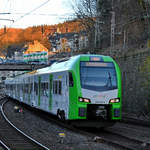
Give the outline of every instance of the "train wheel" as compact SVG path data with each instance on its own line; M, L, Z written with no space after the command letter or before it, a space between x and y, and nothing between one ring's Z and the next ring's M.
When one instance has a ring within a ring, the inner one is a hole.
M61 119L60 112L59 108L57 111L57 115L58 119Z
M61 112L58 108L57 112L57 116L60 120L65 121L65 112L62 110Z
M64 121L65 121L65 113L63 109L61 112L61 120Z

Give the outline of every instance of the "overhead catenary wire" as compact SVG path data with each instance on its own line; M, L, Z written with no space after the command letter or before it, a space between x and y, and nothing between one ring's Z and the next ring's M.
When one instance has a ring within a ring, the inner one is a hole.
M3 8L3 13L8 6L8 4L10 0L5 1L5 4L2 4L6 6Z
M0 20L9 21L15 22L13 21L15 20L11 19L0 18Z
M10 20L14 22L10 25L6 33L5 33L1 35L0 36L2 39L4 35L7 34L8 31L9 33L9 29L13 26L12 25L26 16L30 14L43 6L49 2L51 0L48 0L46 1L35 8L30 11L26 13L24 13L24 15L15 20L11 19L13 20ZM10 19L6 19L4 20L8 20Z
M10 26L10 27L15 23L23 18L28 15L40 8L49 2L51 0L48 0L46 1L35 8L28 12L23 15L14 21Z
M59 14L60 15L56 14L51 14L37 13L33 13L29 15L43 16L66 16L66 15L70 16L74 16L74 14L66 13L61 15ZM26 13L21 13L17 12L19 13L10 13L14 15L19 15L23 14L24 15Z

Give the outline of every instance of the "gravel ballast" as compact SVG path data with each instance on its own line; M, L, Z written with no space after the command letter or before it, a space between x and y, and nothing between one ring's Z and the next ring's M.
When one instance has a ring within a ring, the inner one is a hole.
M90 137L83 135L74 132L69 130L50 122L45 120L26 109L24 107L23 109L23 113L16 112L15 113L14 108L16 105L13 101L10 100L10 101L6 103L5 107L5 111L4 111L11 122L17 127L28 135L40 142L44 145L50 148L50 150L114 150L119 149L114 147L113 147L102 142L101 143L97 142L95 142L93 141L95 140ZM59 136L60 133L64 133L66 135L65 136L62 141L62 139Z

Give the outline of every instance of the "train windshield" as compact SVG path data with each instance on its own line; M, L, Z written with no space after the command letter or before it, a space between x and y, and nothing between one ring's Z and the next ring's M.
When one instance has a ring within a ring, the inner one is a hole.
M117 80L115 68L113 63L107 62L80 62L80 71L81 87L85 89L93 90L98 91L105 91L110 90L117 89Z

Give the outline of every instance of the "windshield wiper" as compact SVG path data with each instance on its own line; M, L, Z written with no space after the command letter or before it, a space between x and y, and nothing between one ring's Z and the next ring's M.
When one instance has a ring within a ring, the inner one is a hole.
M107 84L107 87L112 87L112 81L110 72L108 72L108 77L107 82L106 86Z

